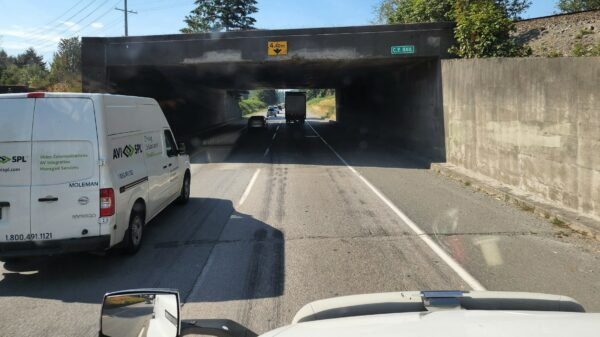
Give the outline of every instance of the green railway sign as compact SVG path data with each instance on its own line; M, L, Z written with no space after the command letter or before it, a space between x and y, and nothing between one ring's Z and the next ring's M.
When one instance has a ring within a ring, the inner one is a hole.
M405 45L401 46L392 46L391 49L391 54L393 55L410 54L414 54L415 52L415 46L413 45Z

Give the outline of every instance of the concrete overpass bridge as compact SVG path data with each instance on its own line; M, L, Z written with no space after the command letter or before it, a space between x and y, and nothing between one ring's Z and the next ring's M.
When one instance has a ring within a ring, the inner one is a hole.
M444 154L444 133L442 112L440 59L451 57L447 52L453 41L451 23L421 24L277 30L262 30L212 33L82 39L83 90L87 92L106 92L153 97L159 101L173 127L179 135L192 135L202 130L241 116L236 101L238 91L262 88L336 88L338 122L351 127L360 125L360 131L396 139L406 147L433 158L441 158Z

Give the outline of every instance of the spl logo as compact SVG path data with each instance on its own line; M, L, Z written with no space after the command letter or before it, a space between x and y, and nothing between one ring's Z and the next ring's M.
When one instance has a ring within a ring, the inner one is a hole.
M10 157L6 156L0 156L0 164L5 164L10 162L14 163L23 162L23 163L28 162L25 160L25 156L14 156Z
M129 157L130 157L136 154L142 153L142 146L141 144L137 144L131 145L129 144L125 146L113 149L113 159L116 159L124 157L122 156Z

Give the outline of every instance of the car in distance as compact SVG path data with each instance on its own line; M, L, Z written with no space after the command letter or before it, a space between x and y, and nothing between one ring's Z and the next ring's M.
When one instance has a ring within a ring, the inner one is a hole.
M269 107L267 111L267 118L270 117L276 117L277 115L277 108L275 107Z
M102 251L116 246L132 254L140 248L144 225L175 200L187 202L190 190L190 165L183 144L177 146L170 127L158 103L152 98L86 93L36 93L0 94L0 259L7 260L17 257L48 255L79 251Z
M257 116L251 116L248 120L248 128L249 130L258 129L265 129L267 126L267 122L265 117L260 115L255 115Z

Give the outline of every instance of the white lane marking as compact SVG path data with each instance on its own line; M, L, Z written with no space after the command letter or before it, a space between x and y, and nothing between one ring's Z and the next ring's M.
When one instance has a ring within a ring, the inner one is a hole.
M279 130L280 126L279 124L276 129L276 132Z
M356 170L351 166L335 151L331 145L327 143L323 137L308 123L307 123L312 130L319 136L322 141L337 157L341 162L378 196L405 224L433 250L436 255L441 259L452 269L457 273L460 278L464 281L474 290L486 290L485 287L466 270L453 258L445 251L428 235L403 212L396 206L382 193Z
M242 196L239 202L238 201L238 206L240 206L244 203L248 196L259 174L261 170L259 167L255 172L251 179Z
M144 335L145 327L142 327L142 328L139 333L138 336L139 337L145 336Z
M263 157L266 157L268 154L270 150L270 145L265 151L263 155Z
M276 131L273 136L272 139L272 140L276 140L275 139L277 135L277 131Z

